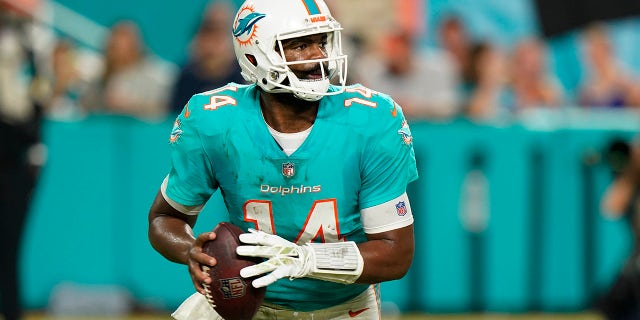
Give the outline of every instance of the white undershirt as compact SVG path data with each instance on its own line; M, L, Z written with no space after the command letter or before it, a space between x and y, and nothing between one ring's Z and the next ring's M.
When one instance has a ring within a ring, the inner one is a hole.
M276 141L280 146L287 156L289 156L295 152L302 144L311 132L312 126L305 130L300 132L292 133L282 133L277 131L271 127L267 124L269 131Z

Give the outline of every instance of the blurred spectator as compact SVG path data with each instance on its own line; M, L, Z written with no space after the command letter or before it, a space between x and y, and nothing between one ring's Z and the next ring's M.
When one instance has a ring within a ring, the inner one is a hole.
M168 90L172 75L167 73L166 69L151 55L147 52L137 25L131 21L122 21L115 24L112 28L104 49L105 66L102 78L91 86L90 90L80 99L84 107L94 111L129 115L146 119L154 119L163 118L167 113Z
M468 76L464 84L464 103L465 107L464 112L469 118L478 120L483 119L494 119L500 117L507 117L511 111L509 108L505 86L507 78L507 65L503 54L499 49L489 42L478 42L471 47L469 59Z
M419 49L416 44L416 38L407 32L400 29L385 36L380 52L376 52L354 62L357 71L358 81L367 86L376 88L391 95L402 107L405 115L409 120L422 119L441 119L450 118L458 114L460 103L458 92L459 80L455 64L448 55L435 49Z
M597 309L608 319L640 319L640 270L637 266L640 262L640 149L637 141L630 146L623 142L617 141L610 146L607 157L615 175L614 179L607 189L602 199L602 212L610 218L623 218L627 221L633 235L633 249L631 254L624 263L612 285L597 302Z
M399 29L417 39L421 36L425 26L425 13L424 0L379 0L375 1L365 0L351 0L347 1L335 0L327 0L326 2L335 18L339 21L343 28L342 35L343 52L351 57L358 57L380 50L381 40L391 30ZM350 59L348 75L348 83L358 82L362 77L358 74L359 70L353 63L354 59Z
M332 14L340 23L343 29L342 34L342 44L343 52L350 57L360 57L379 50L381 36L391 29L394 23L394 16L387 13L392 12L394 5L394 0L381 0L377 1L359 0L344 1L338 0L325 0ZM347 75L347 83L351 84L359 82L361 78L358 74L358 70L354 59L349 60ZM360 14L350 14L356 11ZM367 17L376 17L376 19L370 19Z
M460 17L454 14L450 14L443 18L438 27L438 35L439 45L444 51L448 52L454 61L463 81L467 81L470 73L469 66L470 52L472 44L464 24Z
M393 27L395 22L395 14L388 14L395 11L394 0L379 0L375 1L365 0L352 0L348 1L338 0L328 0L326 2L335 18L339 21L344 30L341 35L347 40L347 45L353 45L352 50L365 51L372 49L377 46L377 39L383 34ZM352 13L357 12L357 14Z
M632 77L627 71L629 69L621 65L614 53L614 47L609 37L608 30L604 24L594 24L586 29L583 34L584 54L588 70L587 79L579 86L578 101L579 105L587 107L605 107L616 108L630 106L640 106L640 101L638 101L638 88L635 87Z
M170 107L172 112L179 113L192 95L226 85L228 82L245 83L235 56L231 36L231 30L233 15L232 9L227 2L217 1L209 5L190 45L189 59L186 64L182 66L173 88L172 96L170 100Z
M51 58L50 93L51 97L45 105L45 115L50 118L58 120L71 120L81 118L85 113L78 101L81 92L86 84L81 78L77 68L76 59L76 49L72 43L65 40L61 40L54 47Z
M0 309L5 320L15 320L22 319L23 313L21 298L19 265L22 234L26 221L32 194L36 184L38 171L43 161L42 145L40 141L40 124L42 109L38 98L42 97L39 84L41 69L40 58L47 55L37 44L32 15L39 5L39 1L30 1L25 7L15 8L0 1L0 138L0 204L0 215L2 219L0 226Z
M509 86L513 108L517 111L533 107L558 107L564 102L563 93L558 79L553 74L548 71L546 56L546 49L545 44L538 39L532 38L528 38L517 43L510 58L510 69Z

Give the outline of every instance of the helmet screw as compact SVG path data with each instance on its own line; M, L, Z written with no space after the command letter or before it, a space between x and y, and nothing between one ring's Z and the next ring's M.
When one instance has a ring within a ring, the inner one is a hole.
M269 73L270 78L274 81L277 80L279 74L277 72L273 71Z

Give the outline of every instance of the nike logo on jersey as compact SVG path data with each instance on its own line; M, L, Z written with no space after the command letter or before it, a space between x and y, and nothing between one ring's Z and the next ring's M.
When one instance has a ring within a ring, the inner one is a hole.
M392 111L391 109L391 113L392 117L396 117L397 115L397 105L394 101L394 107Z
M185 107L184 116L185 118L189 118L190 114L189 106L188 103Z
M355 317L367 310L369 309L368 307L366 308L354 311L350 310L349 311L348 313L351 318Z

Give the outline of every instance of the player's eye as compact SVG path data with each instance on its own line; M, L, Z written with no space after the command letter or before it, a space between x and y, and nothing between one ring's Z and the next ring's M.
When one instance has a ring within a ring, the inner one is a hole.
M301 50L306 48L307 44L306 42L295 40L289 40L287 41L283 41L282 46L284 50Z

